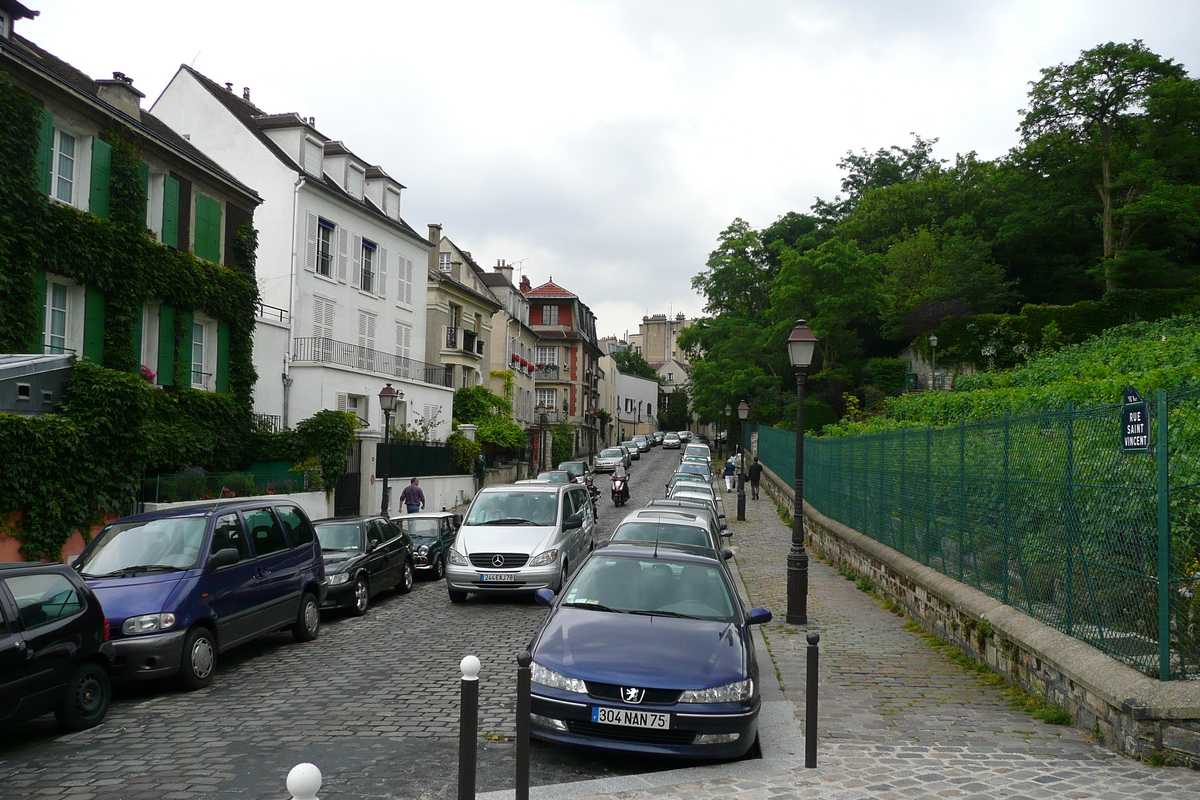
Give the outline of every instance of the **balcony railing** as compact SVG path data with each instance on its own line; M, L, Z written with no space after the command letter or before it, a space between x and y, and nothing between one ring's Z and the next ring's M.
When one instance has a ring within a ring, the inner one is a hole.
M462 334L462 350L471 354L475 354L477 337L476 333L472 331L463 329Z
M396 355L322 337L307 337L293 339L293 361L336 364L388 376L409 379L440 386L451 386L450 377L442 365L435 365L409 358L400 357Z
M535 372L535 379L548 380L559 380L559 367L556 365L547 365L542 367L537 368Z
M458 349L458 335L459 329L456 327L448 326L446 330L446 349Z

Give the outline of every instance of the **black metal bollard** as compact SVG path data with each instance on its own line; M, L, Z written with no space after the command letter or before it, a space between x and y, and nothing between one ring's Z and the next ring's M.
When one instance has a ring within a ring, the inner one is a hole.
M737 521L746 521L745 511L746 507L745 477L744 473L739 472L737 484Z
M805 726L805 768L815 768L817 764L818 698L818 671L820 634L816 632L809 632L806 637L807 643Z
M479 659L473 655L467 655L461 661L460 668L462 672L461 685L461 708L459 753L458 800L474 800L476 787L476 767L477 751L479 690L478 675L481 666Z
M530 780L531 674L532 655L527 651L522 651L517 657L516 747L516 773L515 800L528 800Z

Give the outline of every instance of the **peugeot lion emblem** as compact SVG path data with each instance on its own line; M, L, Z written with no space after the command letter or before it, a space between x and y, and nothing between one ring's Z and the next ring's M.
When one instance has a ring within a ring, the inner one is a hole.
M502 567L504 564L504 556L500 554L495 554L492 558L492 563L494 567Z
M622 698L626 703L633 704L639 704L643 701L645 694L645 690L640 688L632 687L622 687Z

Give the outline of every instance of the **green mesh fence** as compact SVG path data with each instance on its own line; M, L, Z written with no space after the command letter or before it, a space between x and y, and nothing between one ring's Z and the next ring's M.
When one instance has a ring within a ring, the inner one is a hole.
M1150 453L1120 452L1121 406L1074 410L937 429L915 429L843 438L808 437L805 442L805 499L819 511L940 572L972 586L1163 680L1200 674L1200 391L1147 399L1147 415L1151 423ZM758 458L784 481L794 484L795 438L790 431L758 427Z

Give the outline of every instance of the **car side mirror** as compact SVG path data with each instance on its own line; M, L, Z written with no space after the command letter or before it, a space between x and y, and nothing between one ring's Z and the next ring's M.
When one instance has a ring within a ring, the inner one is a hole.
M207 563L209 570L215 570L227 566L235 564L240 561L240 552L235 548L222 548L210 556Z
M582 512L578 512L563 522L563 531L577 529L583 527L583 516Z
M747 612L746 617L746 622L751 625L760 624L764 624L772 620L772 612L766 608L756 607Z
M721 555L724 560L728 560L732 558L734 554L731 549L727 548L721 548Z
M457 529L462 526L463 516L460 514L453 514L452 519L453 527Z
M365 552L368 554L372 553L373 551L377 549L380 543L377 541L373 540L368 542Z
M721 537L726 538L731 538L734 534L730 531L726 530L723 528L720 533Z
M540 605L549 606L552 604L555 595L553 591L546 588L538 589L534 594L535 601ZM769 619L769 611L768 614Z

